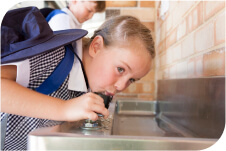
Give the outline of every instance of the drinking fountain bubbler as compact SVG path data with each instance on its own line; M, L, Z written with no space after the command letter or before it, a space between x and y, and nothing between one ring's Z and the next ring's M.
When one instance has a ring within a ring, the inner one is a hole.
M96 130L101 128L102 127L101 125L101 121L99 119L95 121L89 120L91 119L86 119L81 127L82 129L87 130ZM109 104L111 101L113 97L113 96L104 95L104 94L96 92L93 92L98 95L104 99L105 108L109 109L107 108L109 108ZM98 117L103 117L103 116L102 114L98 114Z

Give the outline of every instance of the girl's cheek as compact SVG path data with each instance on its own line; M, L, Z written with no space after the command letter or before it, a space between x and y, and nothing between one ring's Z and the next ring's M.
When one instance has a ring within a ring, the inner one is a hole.
M112 71L108 71L108 73L103 76L102 79L99 80L102 80L104 85L110 85L114 84L115 80L117 75L113 72Z

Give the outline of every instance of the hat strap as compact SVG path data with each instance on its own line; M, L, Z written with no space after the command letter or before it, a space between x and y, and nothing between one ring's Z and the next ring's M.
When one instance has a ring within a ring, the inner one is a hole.
M62 84L63 83L70 72L72 68L74 60L74 57L73 50L70 49L69 45L67 45L66 47L65 45L66 53L65 51L65 56L61 61L56 68L52 73L39 87L35 89L36 91L47 95L52 93L58 89Z

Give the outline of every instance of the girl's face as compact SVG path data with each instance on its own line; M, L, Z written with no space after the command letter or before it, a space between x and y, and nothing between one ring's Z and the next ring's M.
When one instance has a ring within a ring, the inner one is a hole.
M123 47L107 47L95 48L95 45L93 49L99 49L94 51L94 53L91 53L92 59L88 68L87 75L91 90L94 92L101 92L106 95L113 95L124 90L126 88L132 83L140 79L148 73L151 67L151 58L147 51L141 43L137 42L132 43Z
M83 23L88 20L91 19L96 11L96 9L97 3L96 3L92 1L73 1L71 7L70 5L70 9L76 18L80 23Z

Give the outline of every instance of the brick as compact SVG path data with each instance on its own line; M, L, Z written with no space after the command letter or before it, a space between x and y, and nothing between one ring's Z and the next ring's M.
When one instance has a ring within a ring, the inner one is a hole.
M187 78L187 61L184 61L179 63L176 65L176 78Z
M213 22L210 22L210 23L203 25L205 26L200 29L201 30L196 31L195 36L195 50L198 51L202 51L212 47L213 45L214 47L214 26Z
M173 22L172 17L172 15L169 15L166 20L166 33L169 33L170 30L172 30L172 24L173 26L172 20Z
M188 31L189 32L190 32L197 28L199 26L203 23L203 2L199 2L199 3L188 15L186 19L187 21L188 29L187 27Z
M181 60L181 43L178 44L174 47L172 49L172 62L175 61L179 60L180 58Z
M149 21L154 22L155 20L155 9L153 8L149 8L145 9L122 9L121 11L121 15L130 15L138 18L142 21Z
M218 15L216 19L214 24L215 26L214 25L215 35L215 45L221 44L221 43L225 42L225 11L224 11Z
M171 13L174 9L175 11L175 9L179 3L178 1L169 1L169 10Z
M162 74L162 78L165 79L169 79L170 75L169 74L169 68L167 68L163 70Z
M225 76L225 48L220 48L222 49L214 50L212 51L204 54L203 59L203 66L204 76Z
M140 92L141 93L154 93L155 89L154 82L150 82L152 83L142 83L141 87L142 85L142 88Z
M203 77L203 55L201 55L195 58L195 76L198 77Z
M193 53L194 55L194 34L192 33L186 37L185 38L182 42L181 53L181 57L184 58L191 56Z
M153 32L155 32L154 28L155 30L155 23L153 22L142 22L142 24L143 24L149 29Z
M179 40L186 35L187 31L186 25L187 27L186 22L186 20L184 20L178 25L177 32L177 40Z
M225 7L225 1L205 1L203 2L204 4L204 19L207 20L221 10Z
M138 91L137 84L133 83L135 84L131 84L128 88L128 92L126 93L140 93Z
M193 58L188 61L187 70L187 74L189 78L194 77L195 77L195 59Z
M136 82L138 83L135 83L137 91L136 89L136 93L139 93L137 94L142 93L143 93L143 83L142 83ZM149 83L149 82L148 81L148 83Z
M124 90L120 93L129 93L129 87L131 86L128 87Z
M174 65L170 67L170 72L169 70L170 74L170 79L175 79L176 77L176 65Z
M183 16L186 12L190 10L196 2L197 1L181 1L179 2L179 6L178 6L180 11L182 15Z
M179 8L179 3L178 2L174 2L178 4L176 4L177 8L176 6L171 12L172 17L173 15L172 19L173 17L173 27L175 27L181 19L182 18Z
M115 95L114 98L119 99L126 99L124 98L129 99L138 98L138 95L136 94L129 94L123 93L119 93Z
M170 47L170 46L176 42L177 38L177 30L175 29L171 32L170 32L169 36L166 37L166 49Z
M155 1L140 1L140 7L155 7Z
M188 63L188 68L186 69L188 69L187 73L189 78L191 78L195 77L195 59L193 58L194 59L190 59Z
M153 82L155 79L155 70L152 69L152 70L139 81L143 82Z
M156 100L155 96L152 94L138 94L138 99L150 101L152 101Z
M163 53L160 57L160 67L162 67L166 65L166 53Z
M137 2L135 1L106 1L106 7L136 7L137 6Z
M158 54L159 54L165 51L166 47L166 43L164 39L158 46Z
M193 16L191 12L189 15L188 13L188 16L186 18L187 24L187 28L188 32L191 32L193 29Z
M172 16L173 14L173 28L177 26L176 25L180 22L187 11L189 11L189 9L197 2L195 1L179 1L177 7L173 10L172 14L173 12Z
M153 93L154 91L154 82L147 82L143 83L141 82L138 82L131 84L128 88L123 91L123 93L129 94L133 94L146 93Z
M203 2L200 2L196 8L195 9L194 11L193 9L193 20L196 20L194 21L193 22L193 28L195 29L196 28L204 22L203 19Z
M172 49L170 48L166 50L166 56L165 60L167 65L171 64L173 61L172 60L173 54L172 53Z

